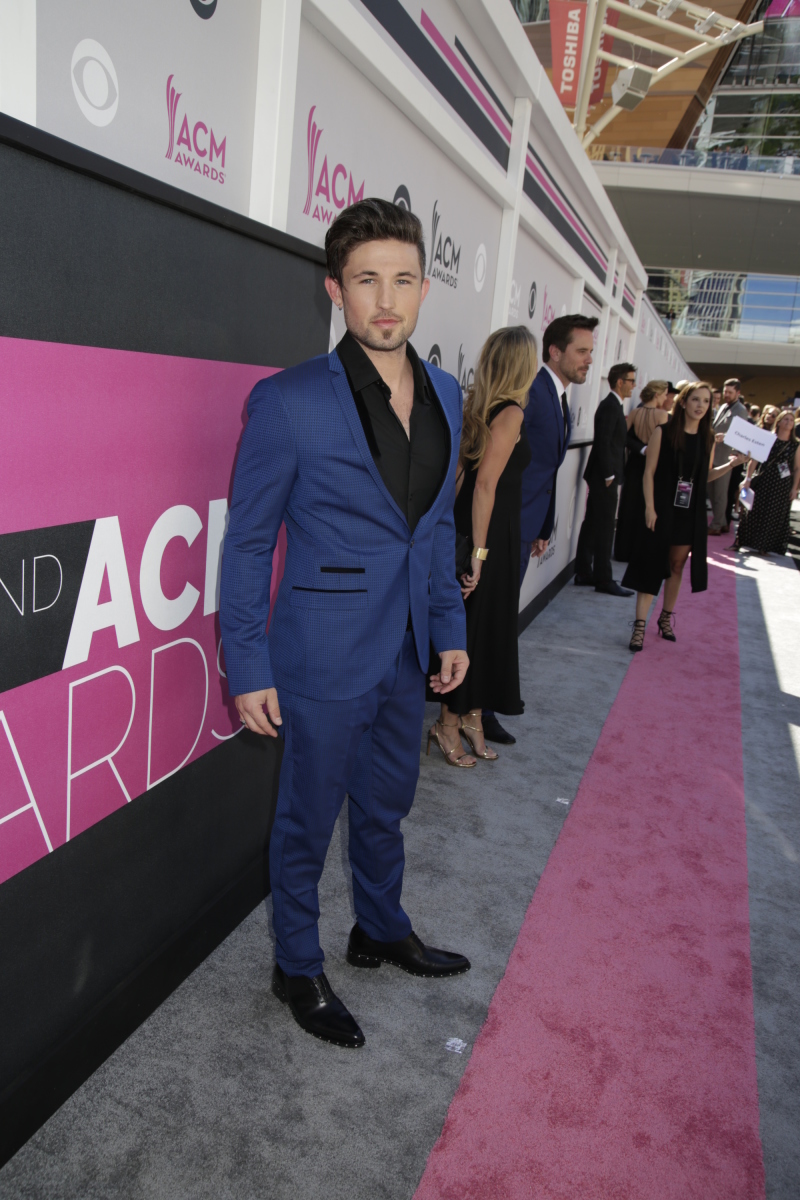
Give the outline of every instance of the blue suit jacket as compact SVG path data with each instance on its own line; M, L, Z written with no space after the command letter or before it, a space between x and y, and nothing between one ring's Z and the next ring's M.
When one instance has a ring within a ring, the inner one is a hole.
M553 528L555 511L557 471L565 457L571 433L571 418L568 412L566 436L560 397L547 370L542 366L533 382L524 414L524 421L531 452L531 460L522 477L521 537L523 542L531 543L539 538L550 538Z
M426 368L447 420L450 447L447 474L432 504L411 533L405 516L390 496L375 465L342 364L335 351L260 381L252 391L236 472L222 562L220 618L230 693L236 695L275 686L317 700L346 700L366 693L380 681L399 654L410 610L420 668L427 671L430 639L437 651L466 647L465 610L455 575L455 536L453 511L462 404L461 388L453 377L426 363ZM267 637L272 558L280 526L285 521L287 535L285 569Z

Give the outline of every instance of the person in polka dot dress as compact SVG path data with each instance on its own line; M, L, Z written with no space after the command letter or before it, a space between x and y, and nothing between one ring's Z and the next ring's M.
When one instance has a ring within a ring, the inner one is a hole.
M789 518L791 503L797 498L800 487L800 449L795 432L794 413L784 410L776 420L774 428L776 439L765 463L750 465L744 485L753 489L754 503L750 513L743 509L734 545L735 550L751 549L760 554L776 553L785 554L790 532ZM753 465L758 469L751 474Z

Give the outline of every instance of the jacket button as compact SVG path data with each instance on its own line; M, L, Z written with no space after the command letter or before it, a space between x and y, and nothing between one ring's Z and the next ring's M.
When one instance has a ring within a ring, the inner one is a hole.
M410 547L413 547L415 543L415 541L413 538L410 542Z

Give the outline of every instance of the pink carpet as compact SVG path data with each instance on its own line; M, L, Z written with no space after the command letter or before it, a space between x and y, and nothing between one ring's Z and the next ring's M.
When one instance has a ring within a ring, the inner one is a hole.
M758 1108L750 953L735 577L721 554L711 567L708 593L680 596L676 645L657 640L652 620L642 654L634 656L524 921L515 949L415 1197L419 1200L758 1200L765 1195Z

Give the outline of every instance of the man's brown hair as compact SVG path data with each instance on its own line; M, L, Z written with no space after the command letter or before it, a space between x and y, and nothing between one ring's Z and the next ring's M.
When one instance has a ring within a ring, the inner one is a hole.
M350 255L357 246L370 241L394 240L417 246L422 276L425 275L426 257L422 225L418 217L406 209L386 200L378 198L366 198L344 209L329 227L325 240L328 274L341 285L343 270Z

